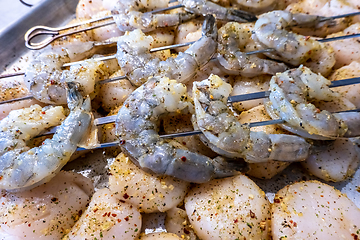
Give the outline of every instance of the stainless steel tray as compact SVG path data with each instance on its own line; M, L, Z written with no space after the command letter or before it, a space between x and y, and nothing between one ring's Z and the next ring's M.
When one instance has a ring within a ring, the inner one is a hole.
M25 67L27 59L31 59L31 52L26 49L24 42L24 35L27 30L36 25L42 25L54 27L63 25L73 18L78 0L44 0L29 13L17 22L9 27L0 34L0 66L4 72L12 72L15 66L20 68ZM81 158L68 164L64 169L73 170L91 178L94 181L95 187L101 188L106 185L107 176L106 171L108 165L113 158L105 156L101 149L90 154L85 158ZM288 184L297 181L313 179L318 179L307 174L300 164L292 164L287 169L270 180L265 180L253 179L266 193L270 201L272 201L275 193L280 189ZM328 183L345 193L360 209L360 169L358 169L353 178L343 182L337 183Z

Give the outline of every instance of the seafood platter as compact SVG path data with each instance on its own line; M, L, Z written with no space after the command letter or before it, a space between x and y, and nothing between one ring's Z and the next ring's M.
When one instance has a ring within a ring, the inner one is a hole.
M0 240L45 239L148 239L189 239L360 239L360 3L356 0L134 0L43 0L22 18L0 33L0 222Z

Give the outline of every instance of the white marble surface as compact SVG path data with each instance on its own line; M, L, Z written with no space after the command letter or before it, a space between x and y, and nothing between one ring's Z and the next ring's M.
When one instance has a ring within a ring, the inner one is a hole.
M7 27L18 20L24 15L31 11L31 7L28 7L24 5L18 0L0 0L0 33ZM26 2L30 4L37 4L42 0L23 0Z

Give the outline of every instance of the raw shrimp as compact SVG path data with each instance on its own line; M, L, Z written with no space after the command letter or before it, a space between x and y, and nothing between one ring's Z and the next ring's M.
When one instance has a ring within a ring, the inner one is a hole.
M0 220L0 238L4 239L4 234L8 235L5 240L20 240L25 239L30 240L47 239L45 240L61 239L71 228L79 218L81 214L86 208L94 189L91 180L79 174L71 172L64 172L62 171L49 182L33 189L17 193L10 193L5 191L1 191Z
M286 123L281 125L287 130L307 138L318 139L332 139L340 137L355 137L360 135L360 113L356 112L349 112L331 113L325 110L320 110L313 104L308 101L325 101L333 103L332 111L337 111L333 108L337 107L340 111L345 110L354 109L354 105L344 98L339 93L332 91L329 87L331 82L319 74L314 74L309 68L301 67L284 72L273 77L270 82L270 94L269 99L265 105L269 115L273 118L282 118Z
M271 229L273 239L358 239L360 236L359 230L360 226L360 211L352 201L339 191L328 185L315 181L307 181L305 182L300 182L287 186L279 191L276 195L272 207Z
M183 53L179 53L177 57L162 61L158 58L154 58L152 54L149 51L152 45L153 40L151 36L146 36L139 30L135 30L127 35L125 35L119 39L117 57L120 67L127 73L127 77L135 86L139 86L148 80L148 78L154 76L165 76L180 82L185 82L195 75L196 71L207 63L215 53L217 45L216 41L217 35L217 28L214 16L208 15L205 19L202 30L202 37Z
M72 229L62 240L104 239L102 240L113 239L136 239L140 232L142 223L141 220L142 218L140 212L130 204L125 202L120 202L108 189L104 188L96 191L92 198L88 207Z
M243 163L237 163L231 164L220 158L212 159L196 153L191 152L176 142L169 140L161 139L158 133L157 121L158 117L162 114L174 112L180 112L185 109L190 105L186 92L186 87L182 84L164 77L154 77L133 92L125 102L118 114L116 122L117 134L120 140L120 147L131 159L137 165L143 169L157 174L173 176L182 180L199 183L208 181L213 178L225 177L237 174L236 169L243 167Z
M88 60L84 63L75 65L70 67L70 70L62 70L62 65L70 61L70 59L66 52L52 53L50 54L45 52L39 56L27 67L25 74L25 83L32 94L34 98L44 103L61 105L59 104L66 104L66 82L72 81L70 82L80 83L80 87L79 89L83 95L87 95L93 93L95 88L95 83L100 80L106 75L104 63L102 61Z
M254 25L246 24L241 24L234 22L230 22L219 29L218 36L218 51L217 58L220 64L231 73L236 75L240 75L248 77L252 77L265 74L275 75L278 72L285 72L288 68L284 63L278 63L278 62L266 59L262 59L255 55L246 55L245 51L251 51L251 45L254 45L251 36L251 30Z
M70 114L59 127L52 139L46 139L41 146L30 149L26 144L31 138L35 137L47 128L58 124L64 117L62 107L51 107L47 109L42 109L38 106L34 106L26 109L13 111L4 119L0 121L0 168L1 172L0 189L13 190L19 191L35 187L53 178L68 161L80 142L89 133L92 118L90 102L89 98L84 99L75 88L75 84L69 82L68 99L68 105L71 111Z
M275 51L263 53L271 58L283 61L297 67L301 64L311 67L312 70L323 75L329 74L335 62L334 52L332 48L309 37L307 37L288 31L288 28L295 26L300 26L309 28L318 26L325 17L302 14L295 14L285 11L274 11L261 15L255 25L255 35L253 35L254 39L258 42L261 48L271 48Z
M185 199L185 206L186 212L195 231L198 237L203 240L214 239L230 239L234 240L239 239L269 239L270 225L270 204L266 197L264 192L250 179L244 175L240 175L234 177L216 180L196 186L190 191Z
M338 15L347 14L359 11L360 3L356 0L296 0L285 9L293 13L301 13L320 16L329 17ZM360 21L360 17L358 16L343 18L336 20L336 24L333 24L328 26L315 29L307 29L295 28L294 30L299 33L303 35L308 35L315 36L324 37L332 33L337 32L342 30L351 24Z
M140 11L149 11L168 7L168 1L134 0L122 0L118 1L115 7L112 11L114 19L118 27L122 32L131 31L136 29L140 29L146 32L152 31L158 28L164 27L175 26L183 22L191 19L195 17L193 13L171 13L165 14L146 12L144 13Z
M310 145L303 139L297 136L282 134L267 134L264 132L258 132L250 131L249 125L245 124L240 124L237 119L226 105L228 96L232 90L231 85L225 82L216 75L211 75L209 78L201 82L194 82L193 95L195 106L196 127L202 131L212 150L222 155L233 158L243 158L249 162L266 162L269 160L292 161L299 161L303 160L307 157Z
M206 0L179 0L178 2L183 5L184 5L186 10L195 14L200 15L204 15L204 16L209 14L214 15L216 19L221 20L241 22L249 22L256 21L257 17L253 14L240 10L230 8L226 8L219 5L213 2Z
M158 176L154 174L147 173L140 169L128 158L122 153L120 153L110 167L109 186L110 190L117 199L131 204L142 212L146 213L159 212L164 212L175 207L182 202L189 188L189 183L174 178L170 176Z

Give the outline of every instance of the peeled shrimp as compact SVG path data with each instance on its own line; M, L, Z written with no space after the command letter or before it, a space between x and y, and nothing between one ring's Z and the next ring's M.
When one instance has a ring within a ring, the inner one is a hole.
M0 207L1 211L0 218L0 238L4 239L4 235L9 235L5 239L12 240L30 239L32 240L45 239L50 240L62 238L72 227L86 208L86 206L90 201L90 197L93 192L93 188L91 180L79 174L71 172L64 172L62 171L49 182L33 189L17 193L10 193L5 191L1 191L1 203Z
M264 192L250 179L244 175L240 175L234 177L216 180L196 186L189 192L185 200L185 206L186 212L195 231L198 237L203 240L212 239L269 239L270 223L268 219L270 218L270 204L266 197Z
M169 176L158 176L154 174L147 173L140 169L128 158L122 153L116 157L114 162L110 167L109 187L114 197L122 201L125 201L130 204L139 209L140 212L150 213L155 212L164 212L175 207L182 202L189 187L189 183L179 180Z
M251 38L251 31L255 25L245 24L241 24L234 22L229 22L218 30L218 50L217 59L222 66L233 74L240 75L248 77L252 77L265 74L269 74L273 75L279 72L283 72L289 68L285 64L266 59L262 59L255 55L246 55L246 52L251 51L254 44Z
M52 139L46 139L41 146L30 149L26 144L30 139L37 136L44 130L59 123L64 117L62 107L53 107L41 109L38 105L25 109L12 111L6 118L0 121L0 150L0 167L1 173L0 188L8 190L24 190L35 187L52 179L69 160L71 156L76 150L77 146L85 135L89 133L91 120L92 119L90 101L89 97L84 100L81 95L75 90L75 86L71 84L68 94L68 105L71 111L70 114L59 127Z
M300 67L277 75L272 78L270 82L270 92L269 100L265 105L268 112L272 118L280 118L287 122L281 125L287 130L308 138L317 139L331 139L341 137L355 137L360 135L359 129L360 113L356 112L349 112L331 113L326 110L320 110L313 104L308 102L312 100L326 101L333 104L332 111L336 111L335 106L340 110L349 110L345 105L349 104L350 109L355 106L338 93L333 91L329 87L330 81L318 74L311 72L311 70L305 67Z
M236 9L228 8L223 7L213 2L206 0L179 0L178 2L183 5L184 5L186 10L195 14L200 15L206 15L210 14L215 16L216 19L221 20L241 22L250 22L255 21L257 20L256 16L250 13Z
M360 3L356 0L296 0L285 9L293 13L301 13L321 16L328 17L345 14L351 13L359 11ZM355 16L350 18L349 17L340 19L336 21L336 24L333 24L319 28L315 29L306 29L296 28L296 32L305 35L310 35L315 36L324 37L332 33L337 32L342 30L351 24L360 21L360 16Z
M323 75L329 74L335 62L334 52L332 48L309 37L307 37L288 31L290 27L294 26L311 27L316 27L324 19L323 17L303 14L295 14L285 11L274 11L261 15L255 25L255 33L254 38L258 41L261 48L271 48L275 51L263 53L271 58L283 61L297 67L301 64L308 66L314 71Z
M228 96L232 90L231 85L225 82L216 75L211 75L209 78L201 82L194 82L193 95L195 106L195 114L197 127L202 131L212 150L222 155L233 158L243 158L249 162L266 162L269 160L292 161L299 161L303 160L307 157L310 145L303 139L297 136L282 134L267 134L264 132L258 132L250 131L250 125L240 124L237 119L226 105Z
M299 182L285 187L276 194L272 208L271 229L273 239L358 239L360 235L359 231L360 221L359 217L360 211L352 201L339 191L328 185L315 181L307 181L305 182Z
M44 103L61 105L59 104L66 104L66 82L72 82L79 83L79 89L83 95L87 95L93 93L95 88L95 83L103 78L106 73L104 63L100 61L88 60L85 63L71 66L70 70L62 70L62 65L70 61L70 59L66 52L52 53L50 54L45 52L39 56L27 67L25 74L25 83L32 94L34 98Z
M149 77L154 76L165 76L180 82L185 82L195 75L196 71L207 63L215 53L217 44L216 42L217 30L215 18L210 15L208 15L205 19L202 30L202 37L183 53L179 53L177 57L168 59L164 61L160 61L160 59L152 56L149 51L152 45L153 39L149 36L145 36L140 30L136 30L120 38L118 42L118 47L117 58L120 66L127 74L127 78L131 81L133 85L138 86L146 82Z
M232 166L222 159L212 159L202 155L188 151L184 146L178 144L174 141L161 139L158 133L157 120L161 114L176 112L180 112L189 107L190 103L186 93L186 87L182 84L164 77L156 77L149 80L130 95L117 115L116 126L117 134L120 140L120 147L131 159L137 165L143 169L157 174L173 176L186 181L199 183L208 181L212 178L230 176L237 173L236 169L237 165Z
M102 239L106 240L109 239L136 239L140 232L142 223L141 220L142 218L140 212L130 204L125 202L120 202L108 189L104 188L95 192L88 207L81 216L69 233L63 238L64 240Z
M124 32L131 31L136 29L140 29L145 32L152 31L158 28L163 27L175 26L185 21L192 19L194 15L190 13L170 13L166 14L154 13L154 14L150 12L151 10L160 9L168 7L168 1L156 1L148 0L144 1L132 0L124 0L120 1L117 1L115 8L112 11L114 19L119 29ZM144 10L149 11L144 13L140 10Z

